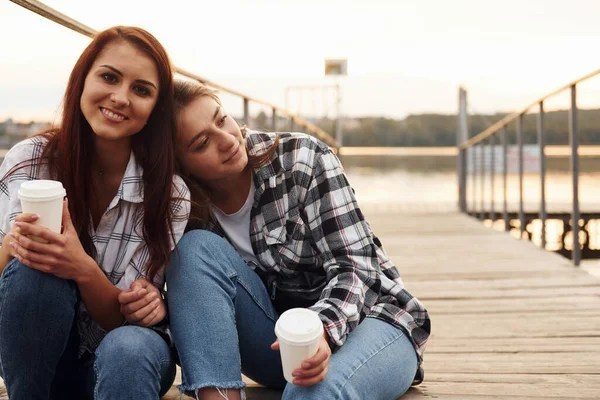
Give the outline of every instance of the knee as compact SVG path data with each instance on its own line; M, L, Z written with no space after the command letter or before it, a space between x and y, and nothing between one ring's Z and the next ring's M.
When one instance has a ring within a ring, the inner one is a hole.
M223 252L234 251L230 244L226 240L214 233L204 230L193 230L184 234L177 245L176 251L173 252L172 258L167 273L167 280L171 274L171 278L181 273L186 275L190 272L201 270L205 267L211 270L222 264L222 256ZM216 259L220 261L216 263L212 261Z
M222 247L228 244L226 240L220 236L212 232L204 230L193 230L184 234L177 245L177 250L183 254L192 253L207 252L214 251L214 249Z
M109 332L104 338L96 350L96 361L97 365L122 365L128 369L140 367L143 368L149 362L157 365L171 361L170 352L167 344L157 333L148 328L133 326L123 326Z
M4 293L10 293L5 300L18 303L29 304L33 301L50 304L69 304L71 307L77 300L75 284L69 281L27 266L15 259L13 259L5 268L2 274L0 286L0 290Z

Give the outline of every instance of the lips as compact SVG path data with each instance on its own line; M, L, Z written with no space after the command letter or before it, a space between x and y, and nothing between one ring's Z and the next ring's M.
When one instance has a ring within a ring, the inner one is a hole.
M241 145L238 145L238 147L236 149L223 163L226 163L230 161L234 158L236 157L240 150Z
M117 112L112 110L107 109L109 108L100 107L100 110L104 117L113 122L121 122L128 119L128 117L123 114Z

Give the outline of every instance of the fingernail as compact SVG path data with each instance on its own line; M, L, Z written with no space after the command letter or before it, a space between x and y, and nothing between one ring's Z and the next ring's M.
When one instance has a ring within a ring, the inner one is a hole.
M10 245L11 247L16 248L16 246L17 246L15 242L11 242Z
M295 372L291 374L293 375L291 376L295 377L299 377L302 375L299 373Z
M15 225L18 227L22 227L22 223L20 222L15 222Z
M310 366L310 363L303 363L302 365L302 369L303 368L305 369L310 368L311 364Z

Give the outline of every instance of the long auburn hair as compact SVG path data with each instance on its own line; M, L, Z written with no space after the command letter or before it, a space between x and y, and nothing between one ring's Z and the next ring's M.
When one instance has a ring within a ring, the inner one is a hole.
M173 141L174 134L173 93L174 70L166 51L154 36L140 27L116 26L99 33L85 49L77 61L70 75L63 100L62 125L40 134L48 140L40 159L28 160L27 164L43 163L48 165L50 174L53 178L62 182L68 197L77 200L69 202L69 209L73 223L83 247L88 254L95 258L95 247L90 236L90 212L93 193L90 183L92 177L90 160L94 157L94 134L81 110L80 101L85 81L93 63L99 54L107 45L117 41L127 42L143 52L153 60L158 71L159 81L158 100L145 126L132 137L132 150L137 162L143 169L143 215L136 215L136 229L142 228L142 233L149 252L149 258L144 270L151 281L160 269L168 263L173 239L171 202L175 164ZM13 170L27 166L18 164Z
M214 223L215 220L211 210L212 205L208 188L199 180L185 173L181 164L176 159L176 167L181 177L183 178L189 189L191 194L191 208L189 221L186 230L201 228L205 228L210 222ZM222 103L217 95L217 91L199 83L191 81L185 81L176 79L174 85L174 117L177 122L184 108L198 98L207 96L213 99L222 107ZM280 139L277 136L274 143L262 153L257 155L252 155L248 153L248 164L253 169L257 169L269 163L279 144ZM245 127L241 127L242 135L246 138L246 131ZM250 150L246 145L246 151Z

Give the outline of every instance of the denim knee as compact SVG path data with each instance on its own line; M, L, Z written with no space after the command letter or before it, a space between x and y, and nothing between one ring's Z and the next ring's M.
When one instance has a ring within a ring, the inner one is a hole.
M218 235L209 231L203 230L193 230L184 234L177 245L176 251L173 252L172 261L167 271L167 280L169 273L173 276L182 272L188 276L187 273L197 271L205 267L211 270L225 265L223 256L228 257L233 256L237 254L231 245L225 239ZM220 262L197 262L200 260L208 261L216 258Z
M19 399L25 393L32 398L38 396L47 397L56 368L71 334L77 303L77 291L74 282L62 279L50 274L44 273L29 267L13 259L5 268L0 279L0 358L1 370L9 395Z
M167 343L155 332L148 328L129 325L120 327L109 332L104 338L96 350L96 363L108 362L109 363L121 363L127 366L127 369L135 368L136 364L141 365L140 360L146 359L155 362L163 363L171 361Z
M75 284L71 281L60 278L48 273L43 272L27 266L15 259L12 259L3 271L0 281L0 288L4 294L7 285L10 285L11 296L5 300L17 305L25 305L32 301L45 302L45 298L49 297L53 299L59 296L64 296L71 297L75 302L77 297Z
M174 380L176 369L167 343L155 332L151 329L137 326L122 326L108 333L95 351L94 371L95 379L94 398L102 400L107 399L136 398L156 398L166 393Z

